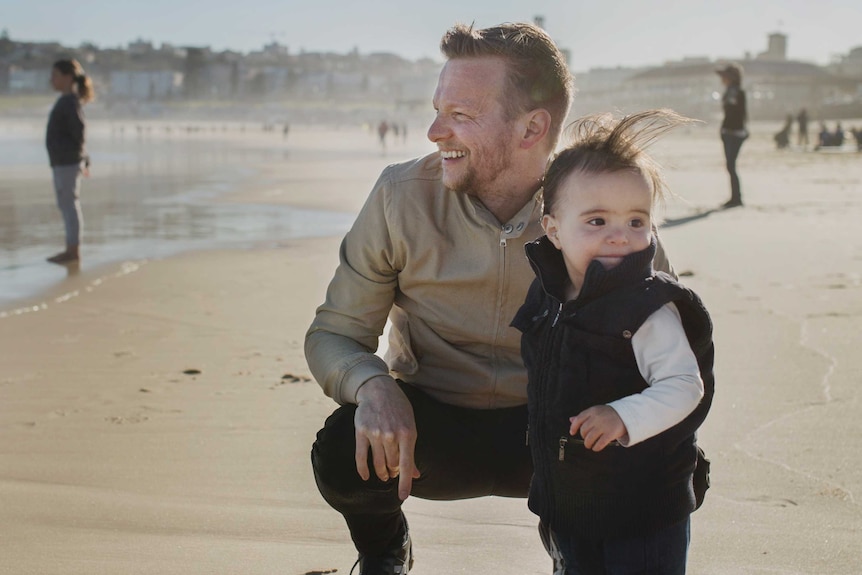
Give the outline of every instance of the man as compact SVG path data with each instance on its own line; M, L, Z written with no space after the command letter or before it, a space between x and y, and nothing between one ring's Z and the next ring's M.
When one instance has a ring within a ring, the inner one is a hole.
M543 30L531 24L507 24L480 30L458 24L444 35L440 47L446 59L433 100L436 117L427 133L439 152L385 169L341 246L339 266L306 337L305 350L310 369L327 394L341 405L327 420L312 449L312 463L320 493L345 519L357 550L360 575L406 574L412 564L411 542L400 504L409 496L447 500L485 496L526 497L532 470L526 438L526 374L520 354L520 335L508 325L523 302L533 275L524 256L523 244L541 235L541 186L544 170L559 138L571 102L573 81L560 51ZM387 362L373 355L388 316L392 322Z

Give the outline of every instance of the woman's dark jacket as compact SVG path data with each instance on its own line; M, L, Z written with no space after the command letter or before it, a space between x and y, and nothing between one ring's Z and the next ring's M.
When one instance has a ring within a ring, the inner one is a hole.
M722 97L722 105L724 113L724 117L721 126L721 131L734 132L744 130L747 119L746 94L739 86L732 85L727 88Z
M695 509L692 475L697 456L695 433L710 409L714 391L712 323L699 297L664 273L652 271L655 239L647 249L627 256L617 267L606 271L598 261L591 262L578 297L565 303L566 270L561 253L544 237L526 245L527 256L537 276L512 324L522 332L522 353L528 372L529 441L535 469L529 496L529 507L555 530L595 537L618 537L647 533L679 522ZM630 338L650 315L668 302L675 302L700 369L705 389L703 400L682 422L658 435L628 448L613 443L600 452L587 451L579 437L569 436L569 418L590 407L604 404L644 390L648 385L639 372Z
M78 98L75 94L64 94L58 98L50 113L46 133L46 145L51 166L73 165L89 161L85 149L85 121L82 107Z

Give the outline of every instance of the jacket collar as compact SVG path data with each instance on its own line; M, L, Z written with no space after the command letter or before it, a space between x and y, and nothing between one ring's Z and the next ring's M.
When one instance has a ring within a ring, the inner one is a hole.
M643 250L627 255L617 267L607 270L596 260L592 261L587 268L583 285L576 300L580 305L616 289L630 284L653 275L653 260L656 250L656 237L652 235L649 246ZM540 281L545 292L559 301L565 303L565 290L568 280L566 269L562 254L545 235L536 240L525 244L527 258Z

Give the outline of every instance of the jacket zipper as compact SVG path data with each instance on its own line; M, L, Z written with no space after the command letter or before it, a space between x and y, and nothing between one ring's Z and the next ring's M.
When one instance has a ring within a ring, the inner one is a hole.
M507 243L506 238L501 235L499 245L499 263L497 296L495 310L495 318L493 339L491 343L493 357L496 358L499 351L500 341L502 336L501 331L503 329L504 287L507 283L508 270L507 259ZM493 375L493 390L496 391L499 380L499 370L495 369Z
M537 413L536 422L541 423L545 417L543 400L547 382L546 372L551 351L551 343L554 337L554 329L562 312L563 304L559 302L555 315L545 337L544 344L544 352L541 358L541 364L542 368L539 379L537 378ZM547 508L553 515L554 502L553 493L547 489L545 494L546 500ZM550 471L551 463L544 454L544 449L539 452L543 453L542 464L545 469L545 478L550 477ZM565 444L561 438L561 457L563 453ZM542 434L541 425L537 432Z
M578 445L584 446L584 441L581 437L561 436L559 440L559 445L558 460L561 462L565 461L565 450L568 443L571 442ZM618 440L614 440L607 445L606 449L610 449L622 447Z

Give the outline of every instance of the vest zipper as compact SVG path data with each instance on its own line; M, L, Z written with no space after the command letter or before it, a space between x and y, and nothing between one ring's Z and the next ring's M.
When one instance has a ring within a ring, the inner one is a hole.
M537 405L536 422L540 424L537 431L541 439L544 432L542 423L545 419L544 398L546 389L548 385L548 379L547 375L552 345L551 344L554 338L555 327L560 317L563 305L560 301L551 325L544 337L543 347L544 351L540 364L542 367L540 375L537 379L537 390L536 397ZM545 454L545 449L540 449L543 454L539 462L544 469L544 476L547 482L551 475L551 461ZM553 509L555 505L553 491L545 489L546 507L553 515ZM564 459L565 438L560 439L560 460Z
M560 318L563 306L563 305L562 301L559 305L558 309L554 318L552 322L552 328L556 326L559 319Z

